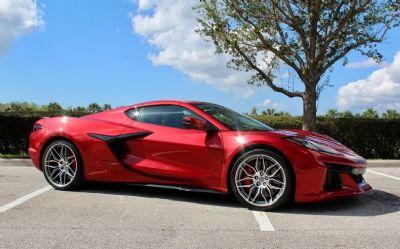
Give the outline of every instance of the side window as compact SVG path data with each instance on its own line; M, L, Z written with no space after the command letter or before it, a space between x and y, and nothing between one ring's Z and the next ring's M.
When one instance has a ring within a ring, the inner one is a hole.
M156 106L148 106L139 108L129 109L126 113L130 118L136 121L169 127L185 129L184 125L182 123L183 117L187 116L197 118L203 120L205 120L195 113L190 110L180 106L170 105L160 105Z
M126 115L131 119L135 121L138 121L140 108L132 108L134 109L130 109L125 112Z

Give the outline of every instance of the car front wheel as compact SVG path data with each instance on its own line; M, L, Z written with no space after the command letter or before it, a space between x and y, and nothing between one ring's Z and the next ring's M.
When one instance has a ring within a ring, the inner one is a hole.
M289 201L292 195L293 190L294 178L293 174L286 161L278 154L268 150L258 149L256 150L250 151L240 156L233 166L230 177L230 181L233 193L238 200L246 206L252 209L264 211L274 209L283 205Z

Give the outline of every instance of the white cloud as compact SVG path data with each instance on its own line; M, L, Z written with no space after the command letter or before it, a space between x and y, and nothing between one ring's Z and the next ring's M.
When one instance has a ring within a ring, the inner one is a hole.
M378 63L372 59L370 58L368 59L363 61L355 62L348 63L345 67L351 69L369 68L378 66L381 67L387 66L387 63L385 62Z
M44 23L42 19L42 14L41 10L37 7L36 2L31 0L0 0L0 54L5 52L16 38L22 35L29 34L34 28L39 27L43 27Z
M372 107L382 111L391 108L400 109L400 51L395 55L393 63L389 64L382 68L371 73L366 79L348 83L347 85L341 87L338 92L337 101L338 106L344 109L357 108L367 108Z
M131 0L134 2L132 3L137 3L139 11L140 10L145 10L150 8L157 2L154 0Z
M250 73L246 72L239 72L226 68L226 64L229 59L228 55L216 55L214 46L212 42L205 42L195 31L197 23L195 14L192 9L193 5L198 3L197 1L177 0L138 0L138 13L131 15L133 30L138 34L146 38L149 43L157 48L157 52L149 55L149 59L156 65L168 65L190 76L192 79L210 84L219 88L227 92L233 92L242 97L247 98L253 96L257 91L256 87L247 85L247 81L250 77Z
M273 100L267 99L265 99L262 104L263 106L267 106L271 105L272 101Z
M286 105L284 103L280 102L275 102L270 99L267 98L261 103L257 105L257 106L261 108L261 110L270 109L276 109L274 110L278 112L282 111L285 111L286 107Z

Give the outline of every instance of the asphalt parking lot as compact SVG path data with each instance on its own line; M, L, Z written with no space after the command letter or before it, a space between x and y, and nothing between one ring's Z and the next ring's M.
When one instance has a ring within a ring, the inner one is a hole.
M375 190L358 197L322 203L306 204L291 204L278 211L264 213L251 211L243 207L231 196L125 185L101 184L90 184L82 190L73 192L61 192L48 187L41 173L31 166L5 165L0 164L0 248L400 248L400 167L375 167L366 172L365 178Z

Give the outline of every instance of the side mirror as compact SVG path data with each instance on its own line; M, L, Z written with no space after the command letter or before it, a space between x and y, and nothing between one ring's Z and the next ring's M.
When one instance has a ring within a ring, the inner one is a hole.
M207 130L207 124L202 120L192 117L184 116L182 122L185 128L189 129L206 130Z

